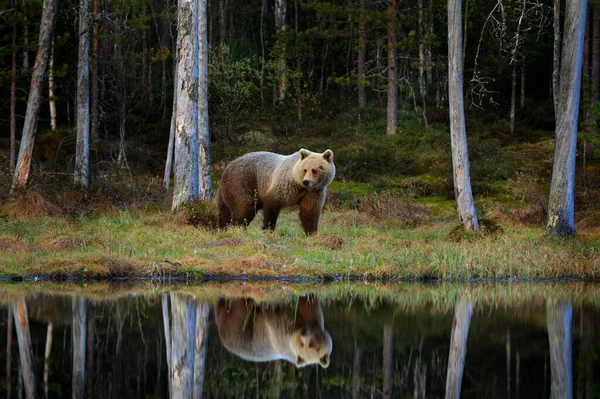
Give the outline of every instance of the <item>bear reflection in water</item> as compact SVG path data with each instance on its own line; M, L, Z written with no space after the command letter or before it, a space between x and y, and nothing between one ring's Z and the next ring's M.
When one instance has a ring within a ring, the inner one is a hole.
M331 336L324 328L324 323L322 311L317 299L313 297L301 297L295 306L257 304L251 299L219 299L216 309L215 316L221 342L229 351L245 360L252 361L269 361L283 359L293 363L298 367L319 363L324 368L328 367L332 348Z

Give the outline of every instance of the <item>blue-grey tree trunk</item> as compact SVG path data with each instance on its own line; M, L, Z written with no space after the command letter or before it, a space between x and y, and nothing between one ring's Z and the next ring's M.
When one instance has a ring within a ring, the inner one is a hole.
M76 123L77 129L76 155L74 173L74 179L75 183L87 188L89 184L90 167L89 156L90 126L90 55L91 33L91 0L80 0L79 21L79 40L78 61L77 84L77 119Z
M446 385L445 399L451 399L460 398L461 387L467 348L467 341L471 317L473 310L473 306L471 302L460 296L455 306L451 337Z
M546 307L548 336L550 349L551 375L551 393L550 397L553 399L572 399L573 395L572 376L572 346L571 342L572 338L571 328L572 320L572 306L570 302L559 300L549 300Z

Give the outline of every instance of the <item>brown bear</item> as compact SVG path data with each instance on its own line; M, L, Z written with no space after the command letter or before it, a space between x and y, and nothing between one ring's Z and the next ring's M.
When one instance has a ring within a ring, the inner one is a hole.
M215 317L220 339L225 348L234 354L245 360L259 362L283 359L293 363L299 368L311 364L319 364L324 368L328 367L332 346L331 336L324 328L323 314L316 297L301 297L296 308L277 305L258 305L251 298L239 299L219 299L215 312Z
M228 224L247 225L253 220L258 210L262 209L264 218L263 229L275 229L277 218L282 208L299 204L299 218L306 234L312 234L317 232L319 220L326 196L326 187L335 178L335 168L332 151L328 149L323 153L314 153L302 148L297 152L286 156L269 152L254 152L246 154L232 161L224 170L218 192L218 226L224 229Z

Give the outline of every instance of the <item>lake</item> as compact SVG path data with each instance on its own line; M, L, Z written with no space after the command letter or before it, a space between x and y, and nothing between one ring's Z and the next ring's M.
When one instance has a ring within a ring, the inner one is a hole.
M195 397L216 398L395 398L399 397L428 398L541 398L549 396L587 398L600 396L600 316L600 287L581 283L364 284L360 283L300 284L285 282L216 282L201 284L172 284L149 282L73 283L26 282L0 284L0 391L8 397L42 397L137 398Z

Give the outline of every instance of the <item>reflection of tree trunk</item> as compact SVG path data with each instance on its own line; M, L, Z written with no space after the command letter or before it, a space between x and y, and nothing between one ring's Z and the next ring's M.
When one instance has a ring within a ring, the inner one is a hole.
M12 389L11 381L12 359L12 344L13 316L12 307L9 306L8 310L7 323L7 345L6 350L7 354L6 361L6 385L7 398L11 398L11 387Z
M568 399L573 397L572 380L572 361L571 338L572 306L570 302L560 300L558 301L548 301L546 309L547 315L547 323L550 351L551 373L551 389L550 398L556 398Z
M510 327L507 331L506 336L506 379L507 393L507 397L510 398L511 394L511 342Z
M355 399L360 397L361 385L361 371L360 367L361 363L361 350L359 346L355 346L354 357L352 380L352 398Z
M271 382L273 395L274 398L280 398L282 389L282 376L283 372L282 367L282 361L277 361L272 364L273 370L271 378Z
M517 349L516 358L516 398L519 399L520 395L519 396L520 388L520 353Z
M191 301L175 294L171 294L172 332L171 358L172 364L170 373L172 393L172 398L192 398L194 390L194 365L195 333L197 309Z
M72 303L73 318L72 333L72 348L73 369L72 376L73 398L84 398L85 378L86 338L87 326L87 303L85 297L75 297Z
M460 398L461 386L467 348L467 341L470 322L473 310L473 306L471 302L462 297L457 300L454 312L454 316L451 335L450 349L448 361L448 368L446 384L446 393L445 398L448 399Z
M86 372L87 376L86 380L87 394L87 399L92 399L94 396L93 392L94 384L94 342L96 326L95 325L95 319L96 311L93 305L88 308L87 327L87 355L86 353L87 368Z
M13 303L11 305L14 316L19 347L19 351L26 395L29 398L37 398L37 387L35 379L35 369L30 332L28 318L27 309L24 297L20 297Z
M171 335L169 311L169 299L167 294L163 294L162 299L162 311L163 321L165 340L166 351L167 369L169 393L169 397L172 397L171 379L170 377L172 368L171 367Z
M49 369L49 364L52 344L53 336L53 325L50 321L47 326L47 333L45 349L44 364L44 372L43 376L44 390L45 397L48 398L48 391Z
M382 395L384 399L392 397L393 377L393 333L391 325L385 323L384 327L383 358L383 390Z
M194 398L202 398L206 366L208 330L209 314L209 305L205 303L198 303L197 310L195 338L194 359Z

